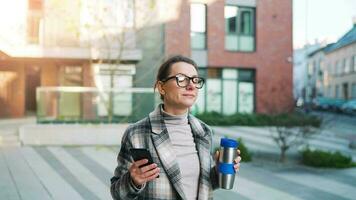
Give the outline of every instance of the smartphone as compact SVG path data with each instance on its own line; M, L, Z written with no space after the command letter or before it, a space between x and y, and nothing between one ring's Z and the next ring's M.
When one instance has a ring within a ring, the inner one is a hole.
M153 163L153 161L152 157L150 153L147 149L141 148L132 148L130 150L131 156L132 156L134 161L136 161L144 159L148 159L148 163L145 164L139 167L143 167L149 165Z
M150 153L147 149L141 148L131 148L130 151L132 158L133 156L134 161L136 161L144 159L148 159L148 163L144 164L145 165L140 166L140 168L151 164L154 163L152 157ZM159 178L159 175L156 177Z

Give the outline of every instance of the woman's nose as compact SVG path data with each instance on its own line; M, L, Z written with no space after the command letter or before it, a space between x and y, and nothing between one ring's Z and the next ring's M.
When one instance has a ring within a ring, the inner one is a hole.
M188 90L194 90L195 86L193 82L191 81L189 81L189 83L186 88Z

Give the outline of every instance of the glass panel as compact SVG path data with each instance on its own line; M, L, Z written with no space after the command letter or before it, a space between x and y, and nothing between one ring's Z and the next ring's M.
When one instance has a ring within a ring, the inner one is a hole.
M220 79L221 77L221 69L215 68L208 68L208 76L206 77L211 78L215 78Z
M109 103L108 98L110 93L113 94L115 105L120 105L118 108L117 106L112 110L113 115L110 122L121 123L133 122L141 119L154 109L154 103L153 101L154 97L152 88L146 88L104 89L104 90L92 87L39 87L37 90L37 120L41 123L69 123L78 122L82 123L103 122L109 122L110 118L108 110L105 106ZM69 97L82 96L82 103L80 106L82 112L80 116L72 115L69 113L63 112L62 109L67 109L67 107L61 107L59 102L61 101L60 96L62 94L73 94ZM106 114L101 113L99 104L103 106L103 110ZM131 104L136 105L131 107L127 102L134 102ZM61 115L62 112L68 115Z
M194 49L205 49L206 45L205 43L206 43L205 33L203 33L191 32L191 48Z
M242 11L241 12L240 29L240 33L244 35L252 35L253 33L253 25L252 10L244 10Z
M253 36L249 36L241 35L242 36L238 36L238 49L242 51L254 51L254 38Z
M238 36L236 35L226 35L225 38L225 48L226 50L237 51L238 49L237 42L238 44Z
M226 34L231 33L236 33L237 31L237 27L236 23L237 19L238 7L234 6L225 6L224 12L225 18L225 26Z
M217 79L208 79L207 82L207 110L208 112L215 111L220 113L221 111L221 80Z
M252 113L254 109L254 90L253 83L240 82L239 85L239 89L238 104L239 104L238 108L238 112L243 113Z
M61 92L59 98L59 118L62 119L79 119L81 115L81 96L79 93L69 92ZM60 86L81 86L82 84L82 67L80 66L64 66L60 68Z
M205 85L203 88L199 90L198 97L196 102L195 107L196 110L194 110L198 113L202 113L205 112L205 87L204 89Z
M254 82L254 74L252 70L239 70L239 80L242 81L249 81Z
M196 32L205 33L206 31L206 9L204 4L200 4L194 3L190 6L191 25L191 32Z
M114 114L120 116L127 116L131 114L132 112L132 94L128 93L121 93L114 96ZM115 86L121 88L128 88L132 87L132 76L126 76L122 75L116 77L117 80Z
M224 80L223 83L223 114L228 115L229 115L233 114L237 112L237 81L235 80Z
M237 74L237 70L235 69L223 69L223 79L236 79L238 78Z

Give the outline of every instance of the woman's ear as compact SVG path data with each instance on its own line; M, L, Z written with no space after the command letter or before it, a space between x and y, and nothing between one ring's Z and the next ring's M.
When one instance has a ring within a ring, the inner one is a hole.
M156 86L158 90L161 95L164 95L165 93L163 86L163 83L160 81L158 81L156 85Z

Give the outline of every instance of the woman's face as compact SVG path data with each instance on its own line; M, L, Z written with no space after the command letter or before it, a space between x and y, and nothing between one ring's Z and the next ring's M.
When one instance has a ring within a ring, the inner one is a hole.
M162 94L164 98L164 103L165 105L179 109L186 109L191 107L195 102L197 98L198 94L198 90L195 86L191 79L186 87L180 87L177 83L176 78L172 78L164 82L161 82L161 86L159 89L160 94ZM184 62L178 62L171 65L170 72L167 78L179 75L190 77L198 77L198 73L194 66L188 63Z

